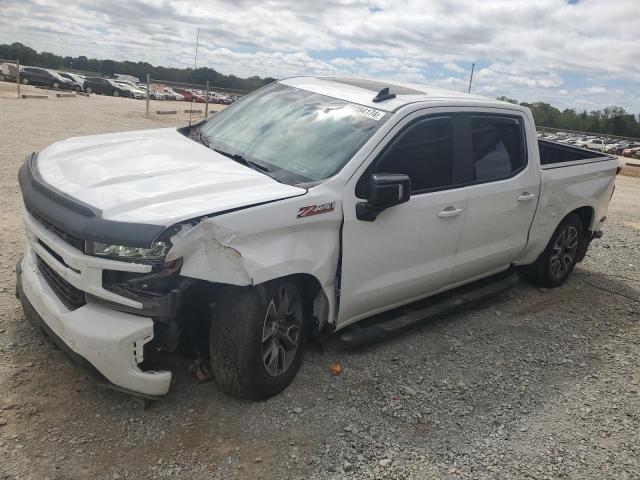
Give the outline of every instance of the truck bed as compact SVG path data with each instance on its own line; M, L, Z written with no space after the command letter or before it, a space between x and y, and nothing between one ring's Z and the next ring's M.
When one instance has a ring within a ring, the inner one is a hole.
M601 152L593 151L546 140L538 139L541 166L570 162L601 159L609 159L613 157Z

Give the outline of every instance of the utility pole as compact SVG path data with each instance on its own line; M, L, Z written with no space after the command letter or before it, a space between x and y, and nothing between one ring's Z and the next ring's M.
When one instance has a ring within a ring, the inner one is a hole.
M146 74L146 85L147 89L146 96L146 115L149 116L149 112L150 94L150 74Z
M16 73L17 93L17 98L19 99L21 98L20 85L21 80L20 77L20 61L21 60L17 59L16 64Z
M209 93L210 83L208 79L206 83L205 106L205 119L208 115L209 105Z
M475 65L475 63L472 63L472 67L470 77L468 89L468 93L472 92L471 91L471 89L473 77Z

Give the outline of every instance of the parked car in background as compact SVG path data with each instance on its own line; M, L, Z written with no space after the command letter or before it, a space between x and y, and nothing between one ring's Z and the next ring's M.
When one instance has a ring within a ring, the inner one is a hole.
M115 81L115 83L123 88L128 91L128 97L136 99L141 99L146 98L146 92L143 90L127 82Z
M604 140L600 139L591 139L586 142L585 142L583 146L591 150L599 151L603 151L605 146L605 144Z
M0 63L0 81L15 82L17 77L18 69L17 64L8 62Z
M157 91L152 88L148 89L146 85L142 84L140 84L136 87L138 88L144 92L145 98L147 94L148 91L150 99L155 100L165 100L165 95Z
M36 67L25 66L20 68L20 79L22 83L26 85L29 84L50 87L54 89L59 89L74 90L74 83L70 80L62 76L57 72L53 70Z
M73 89L79 92L84 90L84 84L85 78L84 76L68 72L58 72L61 76L70 80L73 84Z
M95 93L103 95L108 95L117 97L120 96L130 97L130 90L112 80L99 77L87 77L85 80L85 90L90 93Z
M166 99L171 100L181 101L184 100L184 96L179 93L178 93L171 88L169 87L165 87L163 91L164 95L165 95Z
M622 155L626 157L633 157L636 153L640 151L640 146L635 146L633 147L629 147L622 151Z
M173 90L175 91L184 97L184 101L188 101L190 102L192 101L198 103L205 103L205 98L190 90L181 88L174 88Z

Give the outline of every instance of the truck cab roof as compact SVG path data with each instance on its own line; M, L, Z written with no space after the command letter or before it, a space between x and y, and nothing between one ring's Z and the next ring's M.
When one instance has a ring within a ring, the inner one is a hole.
M292 77L279 81L282 84L351 102L389 112L394 112L407 105L415 103L439 103L446 102L451 105L468 105L472 104L502 108L508 108L521 111L527 111L525 107L478 95L435 87L391 81L352 77ZM379 92L385 88L389 89L389 94L395 94L394 98L383 100L373 101Z

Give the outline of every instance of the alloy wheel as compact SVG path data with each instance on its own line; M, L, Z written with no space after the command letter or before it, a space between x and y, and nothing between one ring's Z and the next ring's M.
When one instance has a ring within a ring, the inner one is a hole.
M550 270L553 277L560 278L564 276L571 267L575 259L578 247L578 231L574 226L570 226L561 231L557 237L552 250L552 254L550 257Z
M268 374L274 378L285 373L294 361L302 340L303 313L302 306L302 300L296 288L290 284L282 284L277 290L269 302L264 322L262 337L262 355L263 363Z

